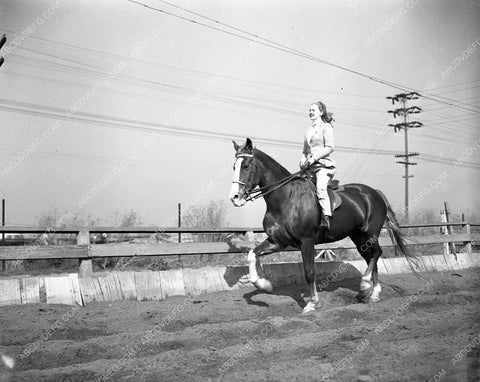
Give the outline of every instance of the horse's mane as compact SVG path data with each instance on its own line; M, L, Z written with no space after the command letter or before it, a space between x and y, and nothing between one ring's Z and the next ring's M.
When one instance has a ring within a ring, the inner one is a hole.
M254 148L253 151L254 156L263 163L267 166L277 175L281 177L286 177L292 174L284 167L274 159L267 154L262 151L258 149Z

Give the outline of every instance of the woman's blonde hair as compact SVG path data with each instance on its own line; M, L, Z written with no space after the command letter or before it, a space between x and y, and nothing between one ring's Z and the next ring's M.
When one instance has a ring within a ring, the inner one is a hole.
M321 116L322 121L326 123L330 123L335 120L333 118L333 113L327 111L326 105L322 102L320 101L313 103L317 105L322 115Z

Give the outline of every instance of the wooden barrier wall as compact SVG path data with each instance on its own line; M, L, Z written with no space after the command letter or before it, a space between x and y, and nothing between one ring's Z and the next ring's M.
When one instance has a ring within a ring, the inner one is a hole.
M96 301L135 300L162 300L172 296L195 296L207 293L233 290L247 286L252 287L247 278L248 266L237 266L233 267L217 266L194 269L182 269L163 271L123 272L112 272L107 274L80 278L75 274L47 277L14 277L7 279L0 279L0 306L44 302L51 304L83 305ZM448 271L480 266L480 254L471 254L461 253L456 255L445 255L423 256L422 271ZM316 262L317 281L325 280L330 275L335 275L335 280L360 277L366 269L366 264L363 260L349 261ZM263 265L264 274L272 281L274 286L304 283L303 263L273 263ZM411 272L411 268L403 257L385 259L381 258L378 264L380 274L394 274Z

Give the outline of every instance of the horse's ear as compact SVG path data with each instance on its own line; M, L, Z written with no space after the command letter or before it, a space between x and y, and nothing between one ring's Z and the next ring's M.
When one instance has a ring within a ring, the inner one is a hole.
M235 151L238 152L238 151L240 147L240 145L239 145L234 141L232 141L234 146Z
M253 144L250 138L247 138L246 140L245 149L247 152L247 153L251 154L253 151Z

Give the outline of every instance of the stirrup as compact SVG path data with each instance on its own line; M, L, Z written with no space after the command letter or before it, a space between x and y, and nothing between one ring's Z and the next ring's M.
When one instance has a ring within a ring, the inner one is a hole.
M325 229L328 230L330 229L330 223L329 216L324 215L323 217L322 215L322 221L321 219L320 227Z

